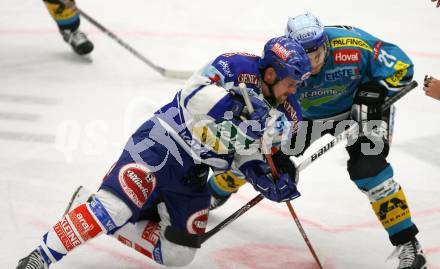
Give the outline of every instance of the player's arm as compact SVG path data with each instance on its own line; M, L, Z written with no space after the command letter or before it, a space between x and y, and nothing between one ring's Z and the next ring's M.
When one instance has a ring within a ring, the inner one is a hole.
M190 95L189 101L183 100L186 111L190 114L194 121L190 123L193 138L211 150L218 154L228 154L236 152L257 150L259 147L259 140L264 130L266 119L269 115L269 107L261 100L255 96L251 97L251 101L256 109L252 114L247 113L243 99L239 94L215 84L211 84L200 87L197 91Z
M404 86L411 82L414 74L414 66L411 60L404 51L397 46L396 45L379 40L375 40L373 50L370 54L369 61L370 61L369 76L371 80L379 82L387 88L387 96L392 96Z

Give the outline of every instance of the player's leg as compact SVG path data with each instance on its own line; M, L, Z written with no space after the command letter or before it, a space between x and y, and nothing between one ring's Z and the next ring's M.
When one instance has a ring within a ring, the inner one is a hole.
M55 21L64 40L66 42L71 45L72 48L77 54L82 55L90 53L93 49L93 45L87 37L83 32L79 30L80 22L80 15L76 7L75 1L71 0L43 0L50 14Z
M142 210L149 207L156 201L160 191L158 185L166 182L157 182L170 180L176 183L174 178L168 178L169 171L179 170L175 167L183 167L180 163L171 157L164 161L162 156L166 156L166 148L158 142L148 148L137 153L136 158L139 162L135 162L131 152L126 148L119 159L105 178L98 192L85 202L75 207L58 221L43 237L41 244L30 255L19 262L18 269L39 269L46 268L51 264L59 261L75 248L104 233L113 233L129 221L134 222L138 221ZM133 135L130 141L144 141L149 135L154 126L153 122L147 122ZM183 166L187 168L188 161L192 163L192 159L187 155L182 154ZM163 163L160 168L153 172L152 169ZM158 258L157 262L162 262Z
M191 195L172 193L162 194L163 201L157 204L158 221L153 219L144 220L140 220L133 224L129 223L117 231L113 236L123 243L155 261L167 266L184 266L190 263L193 259L197 250L200 246L197 235L204 234L208 218L209 198L209 192L206 190L195 195Z
M154 260L167 263L169 265L182 265L191 261L195 253L197 247L191 247L174 244L167 239L164 230L167 226L172 225L170 217L164 202L158 199L151 208L145 210L141 213L139 221L135 223L127 223L115 232L110 235L129 247ZM75 207L90 198L93 194L84 187L80 187L74 194L69 205ZM196 198L185 195L177 200L186 205L193 205L197 199L197 204L201 203L202 207L195 207L204 211L209 197L206 193L202 199L199 194ZM163 248L167 249L165 253L171 252L179 255L180 259L174 259L165 254L165 262L162 256ZM189 210L188 219L196 212L201 210ZM173 219L178 218L178 216L174 216ZM199 229L199 234L202 232Z
M102 190L86 202L80 204L74 208L52 227L49 231L45 233L39 246L28 256L19 262L17 269L39 269L48 268L51 264L59 261L71 251L75 248L102 234L110 232L118 227L122 226L131 217L131 212L128 206L119 198L110 192Z
M399 253L400 264L398 268L406 269L415 268L424 268L426 261L420 245L415 236L418 232L417 227L412 221L408 203L403 190L399 183L394 180L394 175L392 167L386 160L389 150L389 142L392 131L390 130L393 114L389 111L381 118L385 121L374 129L372 129L369 136L361 135L354 144L346 147L350 157L348 161L348 171L351 179L357 186L369 199L373 210L387 232L391 243L399 248ZM383 147L380 152L374 152L377 147Z

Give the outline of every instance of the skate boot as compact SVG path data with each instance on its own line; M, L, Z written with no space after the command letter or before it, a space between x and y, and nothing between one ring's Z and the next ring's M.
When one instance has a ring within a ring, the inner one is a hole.
M43 261L43 259L40 253L36 248L35 250L31 252L28 256L19 260L18 264L16 268L17 269L46 269L48 268Z
M215 195L217 194L213 193L212 192L211 199L209 210L213 210L223 205L229 199L231 195L225 196Z
M415 238L410 241L397 247L396 251L399 252L398 257L400 261L397 269L425 269L427 268L425 256L419 243L416 238Z
M68 30L62 30L60 31L62 36L63 36L64 41L71 45L72 49L78 54L80 55L84 55L90 53L93 49L94 47L92 42L88 40L87 36L82 32L78 29L74 31Z

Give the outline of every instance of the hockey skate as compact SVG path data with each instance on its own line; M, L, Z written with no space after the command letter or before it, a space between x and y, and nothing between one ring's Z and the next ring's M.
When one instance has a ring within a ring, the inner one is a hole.
M43 261L43 259L40 253L36 248L35 250L31 252L28 256L23 258L19 261L17 266L16 269L46 269L48 268Z
M397 255L399 261L399 265L396 269L425 269L427 268L425 255L422 250L421 246L416 238L404 244L398 246L392 256Z
M213 194L212 193L211 198L209 210L213 210L223 205L229 199L231 195L225 196L220 196Z
M93 49L94 48L93 43L89 40L88 39L86 35L78 29L74 31L68 30L62 30L60 31L62 36L63 36L64 41L71 45L72 49L78 54L80 55L84 55L90 53Z

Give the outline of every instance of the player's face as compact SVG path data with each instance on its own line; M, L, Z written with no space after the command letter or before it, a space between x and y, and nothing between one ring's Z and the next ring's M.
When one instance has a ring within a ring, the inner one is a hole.
M289 94L293 94L296 93L297 86L300 81L294 80L290 78L287 77L281 80L273 86L273 92L274 96L278 103L283 103L287 98Z
M308 56L310 60L312 69L311 74L314 75L318 74L323 66L325 62L325 60L327 53L327 49L328 49L326 44L324 44L315 51L308 53Z

